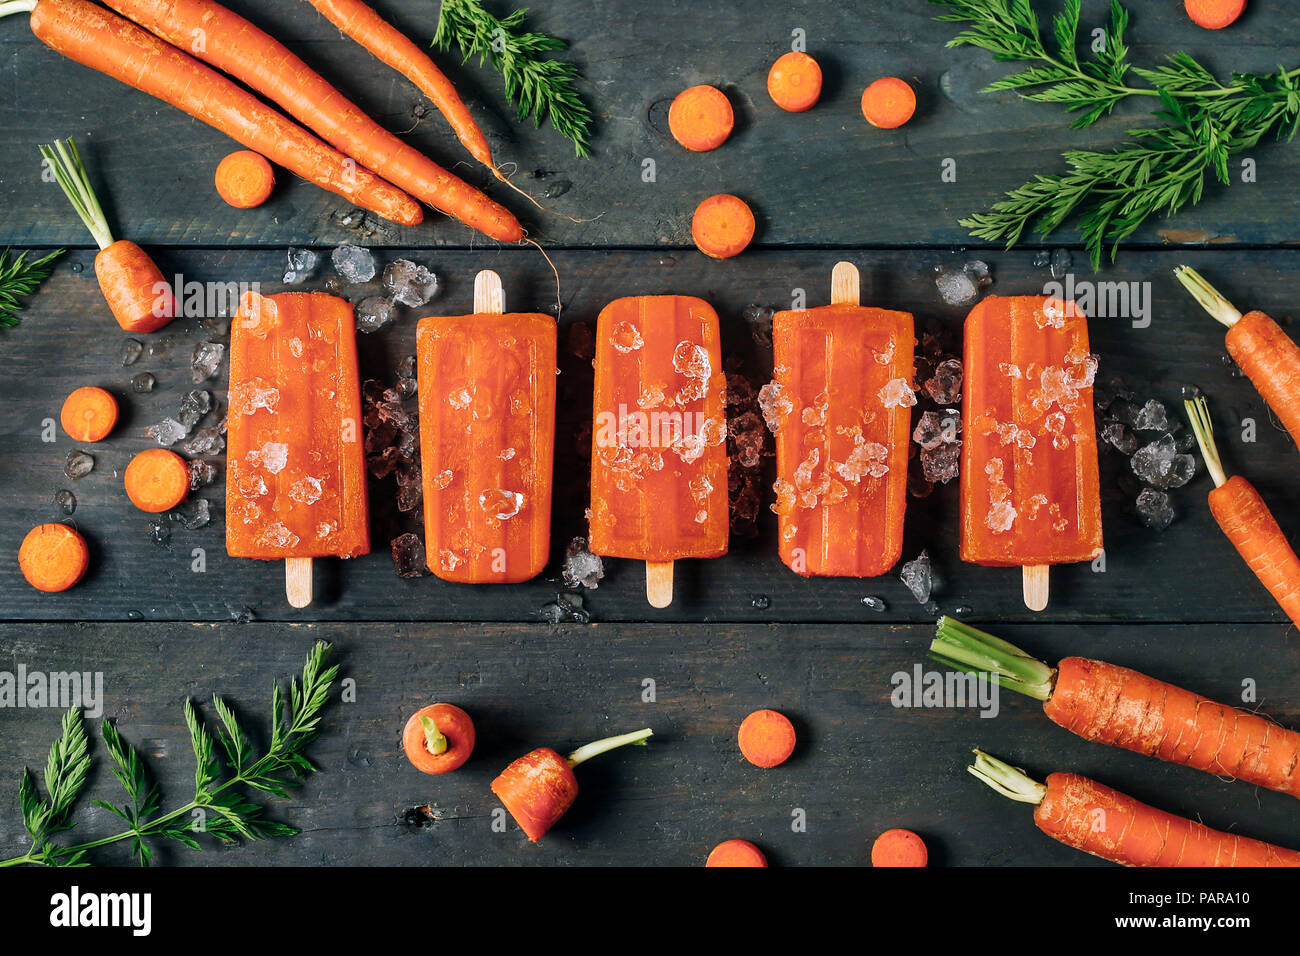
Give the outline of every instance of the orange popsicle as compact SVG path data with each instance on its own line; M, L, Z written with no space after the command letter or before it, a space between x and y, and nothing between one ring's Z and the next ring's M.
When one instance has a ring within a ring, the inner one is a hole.
M522 582L539 574L546 562L549 548L556 385L556 321L546 314L503 314L504 302L499 276L484 269L475 279L475 315L422 318L417 333L422 468L427 553L430 570L443 580L476 583Z
M231 329L230 376L227 446L226 548L231 556L285 561L291 604L310 603L310 559L325 556L353 557L369 551L368 514L355 332L352 306L341 298L319 293L288 293L265 296L249 292L242 300Z
M1070 302L1050 297L987 297L970 312L965 324L961 479L961 558L977 564L1026 567L1026 603L1038 611L1046 604L1045 567L1052 564L1093 560L1103 548L1092 386L1098 361L1089 351L1086 317ZM1039 578L1040 593L1031 596L1033 578Z
M779 551L782 561L799 575L871 577L891 569L901 555L906 489L915 341L912 314L860 306L858 272L852 264L841 261L832 272L832 305L805 310L777 312L773 326L775 382L763 390L762 403L770 424L776 427L777 471L775 510L779 516Z
M595 368L590 531L590 550L601 555L647 561L647 592L653 606L662 607L671 601L671 563L677 559L717 557L727 552L729 528L726 449L725 380L721 367L719 323L715 310L703 300L685 295L619 298L605 307L598 319Z

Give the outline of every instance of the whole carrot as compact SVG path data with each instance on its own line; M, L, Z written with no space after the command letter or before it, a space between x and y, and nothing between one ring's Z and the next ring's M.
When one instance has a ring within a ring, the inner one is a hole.
M1268 507L1254 487L1241 476L1226 477L1214 437L1206 400L1201 396L1184 403L1203 457L1216 486L1208 495L1210 510L1227 537L1294 623L1300 626L1300 561Z
M1300 733L1287 730L1256 714L1236 709L1132 670L1093 659L1071 657L1061 660L1055 669L1001 639L949 617L941 617L930 655L943 663L966 671L987 673L1003 687L1043 701L1046 715L1060 726L1084 738L1300 797Z
M415 200L311 135L220 74L133 24L86 0L9 0L0 6L0 17L30 11L30 26L37 38L58 53L171 104L298 175L398 224L419 225L424 215Z
M1195 867L1300 867L1300 853L1250 838L1223 832L1150 806L1088 778L1072 773L1049 773L1045 783L1035 781L1020 770L977 749L976 759L969 772L1005 797L1034 805L1034 821L1041 831L1067 845L1115 863L1130 866Z
M504 242L518 242L524 234L521 225L509 211L376 123L285 46L240 15L211 0L106 0L107 5L171 44L184 48L200 30L206 41L193 47L195 55L267 97L334 147L423 202L489 236Z

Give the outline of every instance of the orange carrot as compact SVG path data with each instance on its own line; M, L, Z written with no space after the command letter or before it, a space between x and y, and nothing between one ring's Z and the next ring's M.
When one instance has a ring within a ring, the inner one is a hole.
M89 551L85 540L77 531L64 524L50 523L37 526L28 533L21 544L18 557L20 568L27 582L40 591L51 593L67 590L79 582L86 572L89 562Z
M1300 346L1291 340L1277 323L1262 312L1253 311L1244 315L1193 269L1184 265L1174 269L1175 276L1209 314L1229 329L1225 337L1228 352L1276 414L1296 442L1300 445Z
M818 102L822 86L822 75L820 67L816 60L804 52L793 51L780 56L770 69L767 79L767 89L772 100L782 109L791 112L805 112Z
M454 771L464 764L471 754L475 743L475 728L466 711L448 703L436 703L417 711L408 721L403 732L403 747L407 757L418 770L428 774L441 774Z
M118 405L112 394L99 387L86 386L76 389L67 398L62 406L60 419L64 431L77 442L98 442L110 434L118 418Z
M650 728L597 741L580 748L565 758L551 748L540 748L515 760L492 781L491 788L531 841L535 843L560 819L577 798L578 784L572 768L592 757L624 745L643 745L652 734Z
M906 829L897 828L885 831L874 842L871 852L871 860L873 867L926 867L928 862L928 850L922 838L915 833Z
M884 129L893 129L903 126L912 118L916 108L916 95L910 84L897 77L885 77L875 81L866 88L861 99L861 107L864 117L874 126Z
M764 709L753 712L742 721L738 733L738 743L743 756L752 764L765 768L775 767L785 762L793 752L796 744L795 730L788 718L774 710Z
M697 152L710 151L721 145L731 134L734 124L734 113L728 98L718 88L707 85L698 85L681 92L674 100L669 109L669 127L674 138L686 149Z
M174 315L174 301L172 291L154 261L135 243L125 240L115 240L73 139L67 139L39 149L61 188L100 248L95 260L95 271L103 294L116 320L124 330L144 333L153 332L169 323Z
M1245 12L1246 0L1184 0L1185 9L1190 18L1198 25L1207 29L1221 29L1233 23Z
M215 172L215 186L220 197L231 206L242 209L255 208L265 203L272 193L275 183L274 172L270 163L260 154L247 149L231 153L222 159Z
M1199 396L1184 403L1203 457L1216 486L1209 494L1208 499L1211 512L1229 540L1293 622L1300 626L1300 561L1268 507L1254 487L1241 476L1226 477L1214 438L1206 400Z
M1025 773L977 749L975 761L968 771L1005 797L1034 805L1034 820L1039 829L1060 842L1112 862L1129 866L1198 867L1300 867L1300 853L1239 835L1225 833L1150 806L1088 778L1072 773L1051 773L1043 784L1030 778Z
M501 242L516 242L523 238L523 228L510 212L478 190L452 174L379 125L282 44L238 14L211 0L107 0L108 5L171 44L186 47L198 30L206 39L195 55L262 94L340 151L421 201Z
M707 198L696 207L692 222L692 237L698 249L712 258L723 259L734 257L746 248L754 236L756 225L752 210L743 200L731 194L719 194Z
M705 863L705 867L768 867L767 861L761 850L751 842L739 839L732 839L719 844L710 853Z
M1220 704L1192 692L1123 667L1091 659L1072 657L1061 660L1055 669L1001 639L949 617L941 617L930 656L958 669L987 674L1003 687L1043 701L1045 714L1056 724L1084 738L1300 797L1300 734L1283 728L1262 716Z
M171 104L302 177L396 223L414 226L422 222L423 214L415 200L303 130L218 73L138 27L87 0L11 0L0 7L0 16L31 11L30 27L37 38L58 53Z
M128 497L135 506L146 512L157 513L168 511L181 503L189 490L190 480L188 467L184 459L169 450L159 448L145 451L136 455L128 465L124 474L124 485Z

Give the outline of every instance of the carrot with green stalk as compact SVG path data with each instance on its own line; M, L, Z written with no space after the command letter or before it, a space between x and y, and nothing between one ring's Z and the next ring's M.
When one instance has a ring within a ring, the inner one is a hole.
M1199 867L1300 867L1300 853L1247 837L1226 833L1150 806L1084 776L1071 773L1050 773L1044 782L1036 781L1020 770L976 748L976 759L967 771L1003 796L1034 805L1034 821L1040 830L1064 844L1109 861L1128 866Z
M1300 734L1281 727L1259 715L1236 709L1132 670L1093 659L1067 656L1054 668L1012 644L955 619L941 616L930 650L932 658L962 671L987 674L1001 686L1044 702L1044 714L1060 726L1084 738L1300 797Z
M577 796L578 784L572 768L593 757L626 745L644 746L653 733L651 729L645 728L634 732L603 739L578 748L566 758L551 748L540 748L513 761L491 784L491 789L534 844L555 824L572 805Z
M1183 402L1204 460L1216 486L1207 496L1211 512L1229 540L1293 622L1300 626L1300 561L1264 500L1250 482L1239 475L1227 478L1216 444L1206 401L1203 396Z

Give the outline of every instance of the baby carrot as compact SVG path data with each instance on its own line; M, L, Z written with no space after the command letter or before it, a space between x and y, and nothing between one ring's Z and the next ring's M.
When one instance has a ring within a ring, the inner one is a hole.
M767 79L767 89L772 100L781 108L790 112L804 112L816 104L819 98L822 86L822 75L820 67L816 60L804 52L793 51L780 56L770 69Z
M768 867L767 861L761 850L751 842L739 839L732 839L719 844L710 853L705 863L705 867Z
M796 744L795 730L789 719L775 710L765 709L753 712L742 721L738 733L738 743L743 756L752 764L765 768L775 767L786 761L793 752Z
M871 860L873 867L926 867L928 862L928 850L922 838L915 833L906 829L897 828L885 831L874 842L871 852Z
M146 512L159 513L172 509L183 501L189 489L190 479L188 467L184 459L167 449L156 448L142 452L134 457L125 470L124 483L127 496L135 506Z
M692 222L692 237L698 249L712 258L723 259L734 257L746 248L754 236L756 225L752 210L743 200L731 194L719 194L707 198L696 207Z
M1221 29L1230 25L1240 17L1246 8L1246 0L1184 0L1185 9L1190 18L1198 25L1207 29Z
M1115 863L1130 866L1201 867L1245 867L1300 866L1300 853L1250 838L1214 830L1202 824L1159 810L1085 777L1070 773L1052 773L1040 784L1020 770L977 749L976 759L969 772L1006 798L1035 805L1034 820L1040 830L1067 845Z
M471 754L475 743L475 729L469 715L459 707L445 703L435 703L418 711L408 720L403 732L403 746L406 756L417 769L428 774L441 774L456 770L465 763Z
M916 107L916 95L910 84L897 77L885 77L875 81L867 87L862 96L861 107L864 117L874 126L884 129L893 129L903 126L913 117Z
M254 208L263 204L270 196L275 184L274 170L268 160L260 154L249 150L241 150L230 153L218 164L215 175L215 186L220 197L231 206L243 209Z
M697 85L682 92L674 99L669 111L669 126L673 136L686 149L697 152L710 151L723 144L730 135L734 126L734 113L729 100L718 88L707 85Z
M87 386L73 390L62 406L60 420L64 431L77 442L98 442L110 434L118 418L118 405L112 394L99 387Z
M28 533L21 544L18 557L20 568L27 582L40 591L52 593L67 590L80 581L89 566L89 550L84 538L74 529L64 524L49 523L37 526Z

